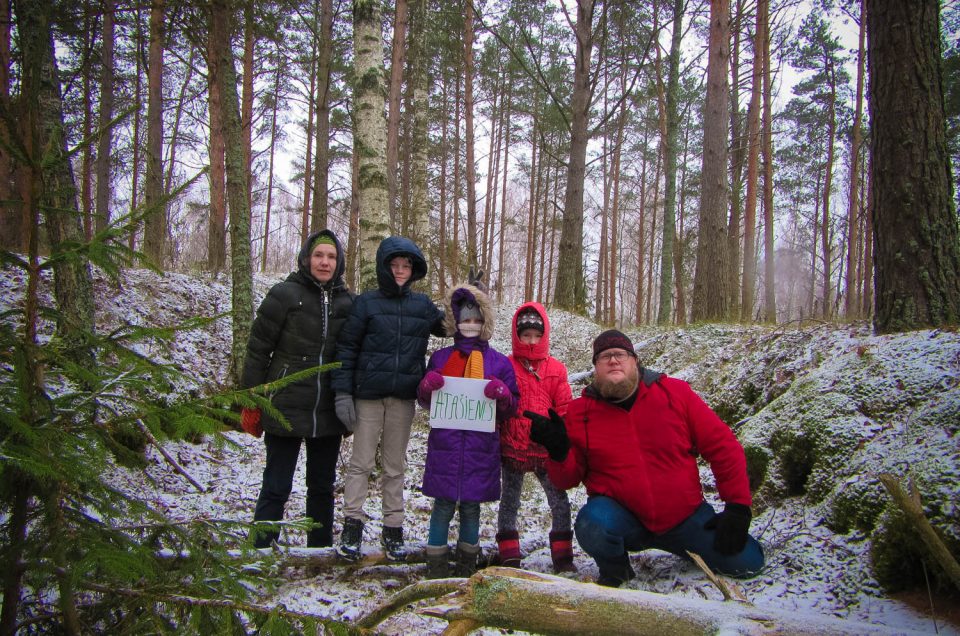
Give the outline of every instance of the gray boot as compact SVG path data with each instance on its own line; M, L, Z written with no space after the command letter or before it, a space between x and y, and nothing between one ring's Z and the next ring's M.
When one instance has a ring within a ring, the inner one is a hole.
M470 544L460 541L457 545L457 549L455 571L455 576L460 577L469 577L475 573L477 569L477 563L480 550L479 544Z
M426 579L435 579L446 578L450 575L449 552L448 546L436 546L426 545L426 560L427 566Z

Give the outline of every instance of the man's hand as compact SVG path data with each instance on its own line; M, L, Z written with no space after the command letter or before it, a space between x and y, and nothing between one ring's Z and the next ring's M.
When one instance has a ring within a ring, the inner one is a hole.
M703 526L705 530L715 530L714 549L722 555L732 555L737 554L743 550L747 543L749 526L752 516L750 508L741 504L727 503L723 512L716 515Z
M530 436L531 440L544 446L550 458L558 462L564 461L569 451L570 444L563 419L552 409L548 409L549 417L530 411L524 411L523 415L532 421Z
M343 424L349 433L353 433L357 423L357 419L355 406L353 398L351 394L337 394L335 397L335 412L337 416Z
M261 409L257 408L242 408L240 418L241 427L245 432L258 438L262 436L263 432L263 428L260 423L261 415Z

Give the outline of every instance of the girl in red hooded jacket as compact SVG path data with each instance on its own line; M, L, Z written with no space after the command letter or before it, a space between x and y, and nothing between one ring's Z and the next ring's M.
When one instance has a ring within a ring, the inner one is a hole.
M543 413L550 409L564 415L572 396L565 365L549 355L550 324L545 309L537 302L526 302L515 311L512 326L513 353L510 357L520 391L520 399L516 414L501 427L502 492L498 516L497 542L501 565L520 568L521 556L517 518L524 475L530 471L534 474L544 490L552 516L550 538L551 556L555 572L575 571L572 548L571 511L567 493L556 488L548 478L545 466L547 451L543 446L530 440L531 421L521 414L527 410Z

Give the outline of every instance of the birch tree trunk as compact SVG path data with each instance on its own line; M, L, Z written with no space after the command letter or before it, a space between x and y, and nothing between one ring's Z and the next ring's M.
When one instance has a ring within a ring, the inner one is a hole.
M277 121L280 86L283 73L282 52L279 43L276 48L275 74L269 148L268 179L264 221L262 252L260 267L260 272L265 272L268 266L269 242L273 196L274 167L277 131Z
M728 202L726 125L729 100L726 69L729 56L729 31L730 9L729 0L710 0L710 27L704 129L701 202L699 216L699 230L692 312L693 321L722 321L728 319L726 280L724 274L727 270L726 230L725 215Z
M386 142L385 95L381 24L381 6L379 0L353 0L354 46L354 151L359 160L357 188L359 211L360 249L360 286L362 290L376 288L376 252L380 242L390 232L388 196L386 177Z

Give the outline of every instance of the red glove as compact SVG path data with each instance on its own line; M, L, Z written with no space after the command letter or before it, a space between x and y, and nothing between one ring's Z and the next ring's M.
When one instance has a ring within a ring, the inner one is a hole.
M263 428L260 423L261 415L261 410L258 408L242 408L240 419L240 423L243 430L254 437L260 438L263 433Z

